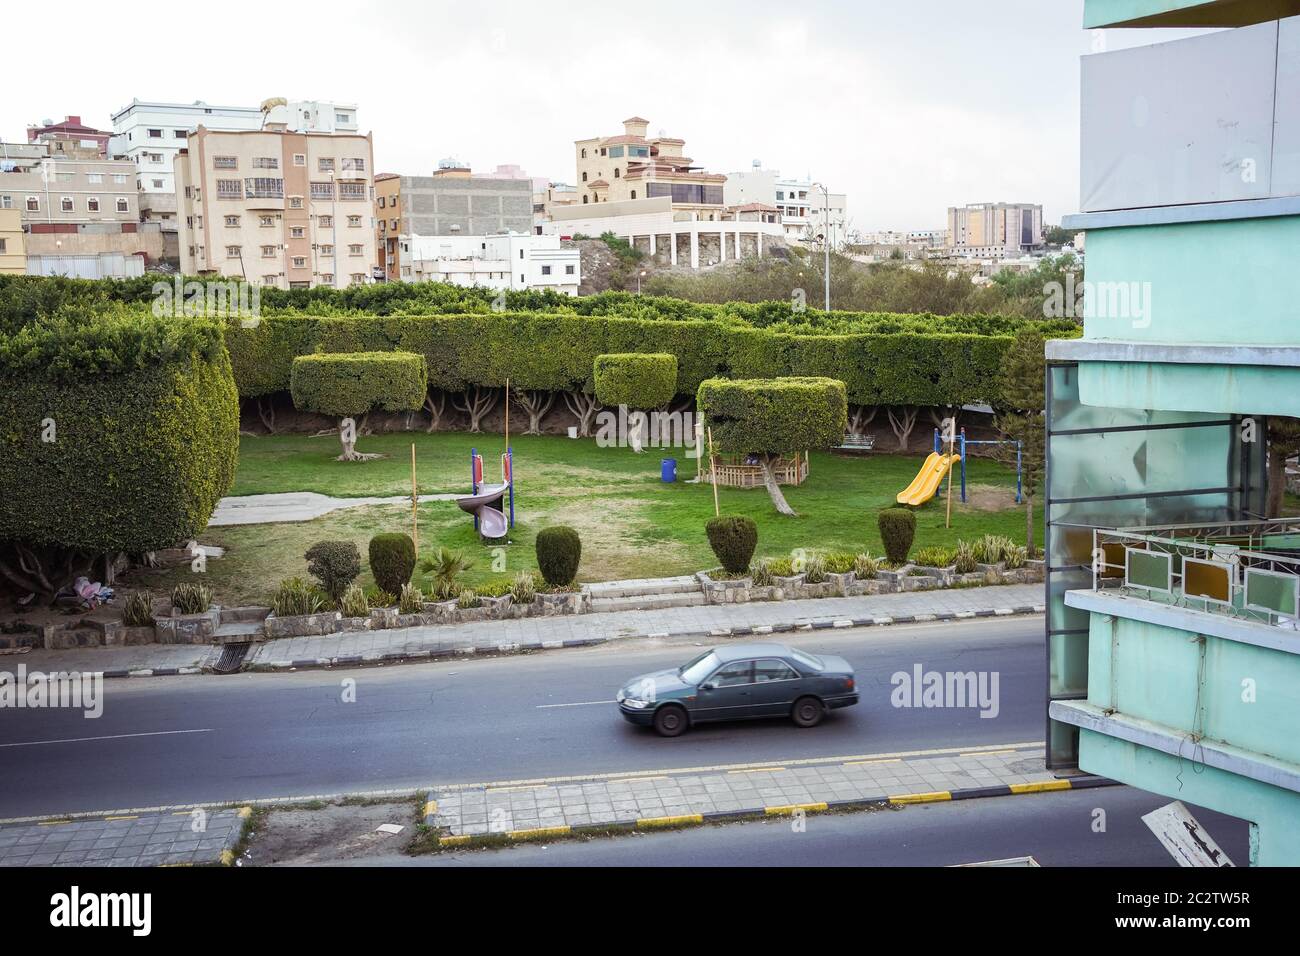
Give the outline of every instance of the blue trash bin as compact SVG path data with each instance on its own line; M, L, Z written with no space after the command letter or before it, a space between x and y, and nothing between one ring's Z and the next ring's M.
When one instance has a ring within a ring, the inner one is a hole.
M676 481L676 476L677 464L676 459L669 458L661 460L661 480L666 483L671 483Z

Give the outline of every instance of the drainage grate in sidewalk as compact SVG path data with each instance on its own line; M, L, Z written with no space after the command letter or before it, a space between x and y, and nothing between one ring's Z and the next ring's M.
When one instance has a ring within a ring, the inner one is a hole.
M251 647L251 643L235 643L224 645L220 658L213 667L214 672L220 674L229 674L239 671Z

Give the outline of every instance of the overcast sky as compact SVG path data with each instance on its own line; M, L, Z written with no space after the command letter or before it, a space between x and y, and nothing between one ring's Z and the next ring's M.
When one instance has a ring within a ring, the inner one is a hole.
M0 139L23 140L29 122L77 113L88 124L110 129L110 114L135 99L251 106L270 96L357 103L362 129L374 131L377 170L426 175L442 157L454 156L482 171L510 162L554 181L574 181L573 140L621 132L621 120L635 114L650 120L650 132L686 139L686 154L714 173L748 169L755 159L786 174L809 175L847 193L852 226L858 230L939 228L949 205L988 201L1041 202L1049 224L1076 210L1078 186L1078 60L1097 40L1081 28L1083 0L858 0L850 3L735 0L575 3L561 2L319 1L309 6L235 0L216 7L175 3L158 17L134 16L120 32L107 32L101 5L75 2L58 5L58 44L12 43L4 52L12 81L0 99ZM37 3L9 3L4 17L11 37L51 37L50 7ZM1107 31L1103 41L1111 48L1152 40L1147 31Z

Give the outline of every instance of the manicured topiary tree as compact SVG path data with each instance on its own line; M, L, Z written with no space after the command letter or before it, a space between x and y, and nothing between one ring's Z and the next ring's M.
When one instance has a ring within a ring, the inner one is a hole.
M706 533L711 546L723 569L731 574L742 574L748 570L758 541L757 525L751 518L744 516L722 516L709 519L706 524Z
M551 526L538 532L535 543L536 554L539 570L547 584L553 587L567 587L575 579L581 557L581 538L573 528L566 526Z
M413 539L405 533L382 533L372 536L368 546L369 565L377 586L389 594L399 595L403 586L409 583L415 569L417 557Z
M198 317L158 317L146 312L65 310L38 323L15 315L0 326L0 553L0 580L22 593L51 594L80 574L98 575L94 561L123 554L138 555L188 542L203 531L218 501L231 487L238 454L238 400L220 325Z
M887 559L896 566L906 561L914 540L916 525L916 517L914 512L908 508L897 507L882 509L878 514L878 527Z
M308 563L308 570L320 583L322 588L338 603L348 587L360 573L360 555L356 544L349 540L323 540L312 545L306 552L304 556Z
M847 418L846 390L843 382L827 378L778 378L767 380L741 380L709 379L701 383L697 396L697 407L711 431L716 448L728 453L756 454L763 471L765 485L776 508L782 514L795 515L777 484L772 464L782 454L832 447L843 440Z
M359 461L382 456L355 452L356 428L355 416L364 416L374 409L389 411L414 410L422 408L427 392L427 371L424 357L415 353L401 352L358 352L354 353L319 353L297 357L293 360L290 385L293 402L296 408L340 417L340 437L343 447L339 461Z
M636 452L642 451L641 439L645 423L644 411L659 408L670 402L677 391L678 363L675 355L664 353L611 353L596 356L593 365L593 376L596 397L603 404L609 406L625 406L638 412L629 428L629 439Z

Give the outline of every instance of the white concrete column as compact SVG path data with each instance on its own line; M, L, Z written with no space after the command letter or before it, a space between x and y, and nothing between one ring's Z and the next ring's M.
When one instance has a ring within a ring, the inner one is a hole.
M677 233L674 231L670 231L668 235L670 240L670 261L672 266L676 266L678 262L676 237Z
M693 270L699 268L699 243L698 241L699 235L697 230L693 228L690 233L690 265Z
M756 230L756 254L758 258L762 258L763 248L763 233L761 229Z
M740 226L738 224L734 239L735 260L740 260L742 257L741 230Z
M652 230L649 236L649 249L650 257L653 259L656 254L656 232Z

